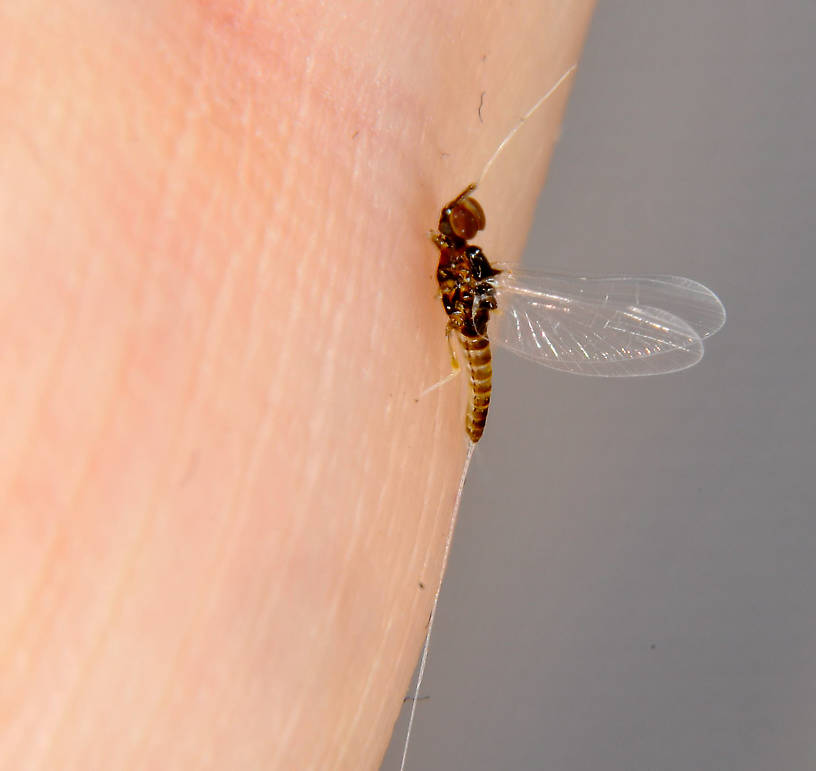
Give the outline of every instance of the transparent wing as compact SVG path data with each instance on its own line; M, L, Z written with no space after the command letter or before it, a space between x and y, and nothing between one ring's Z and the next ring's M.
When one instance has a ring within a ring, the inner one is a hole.
M489 333L492 341L520 355L550 367L575 374L622 377L661 374L681 370L696 364L704 354L702 340L718 331L725 322L725 309L715 294L702 285L689 279L670 276L622 276L591 278L525 271L498 264L503 272L494 279L498 309L491 321Z

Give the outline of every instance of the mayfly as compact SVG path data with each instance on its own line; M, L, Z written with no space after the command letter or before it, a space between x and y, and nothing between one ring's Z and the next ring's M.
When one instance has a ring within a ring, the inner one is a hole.
M530 360L561 371L591 376L626 377L670 373L694 366L703 356L703 340L720 330L726 319L724 305L710 289L690 279L664 275L625 275L594 278L526 271L500 264L491 265L481 248L468 242L486 225L484 210L472 195L477 185L471 184L442 209L437 230L430 235L441 253L436 274L447 319L448 341L457 337L463 351L470 382L470 397L466 417L466 433L473 444L479 441L483 432L492 391L492 373L490 341ZM491 311L497 311L488 339Z
M430 235L440 252L437 274L442 303L448 317L447 334L455 370L459 369L452 344L455 339L464 351L471 392L464 426L470 440L443 555L443 568L434 598L412 698L400 769L404 771L417 702L427 661L433 624L465 479L475 446L483 434L492 390L491 341L526 358L564 372L594 376L623 377L669 373L694 366L703 356L703 341L723 327L726 317L725 308L713 291L693 280L672 276L621 275L595 278L527 271L501 264L491 265L481 248L468 242L487 226L484 211L472 194L478 185L471 184L441 210L437 231ZM482 181L495 161L522 126L577 70L574 63L517 122L487 161L478 180Z

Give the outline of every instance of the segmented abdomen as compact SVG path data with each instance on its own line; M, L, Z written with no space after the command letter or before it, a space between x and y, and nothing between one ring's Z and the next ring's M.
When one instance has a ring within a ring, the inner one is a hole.
M485 425L492 389L492 376L491 353L489 341L486 336L469 337L460 333L460 339L465 352L470 382L470 398L466 418L466 431L471 441L475 443L481 438Z

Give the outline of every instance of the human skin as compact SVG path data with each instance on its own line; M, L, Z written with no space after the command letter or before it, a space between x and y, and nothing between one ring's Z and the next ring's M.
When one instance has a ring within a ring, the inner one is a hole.
M383 756L425 634L465 453L464 394L455 384L418 396L449 371L444 315L433 280L438 254L427 236L444 204L472 180L519 117L577 60L593 3L484 3L152 2L137 4L68 0L62 3L10 2L0 12L0 769L372 769ZM510 261L520 254L569 90L571 78L530 119L492 166L478 193L489 227L478 241L490 256Z

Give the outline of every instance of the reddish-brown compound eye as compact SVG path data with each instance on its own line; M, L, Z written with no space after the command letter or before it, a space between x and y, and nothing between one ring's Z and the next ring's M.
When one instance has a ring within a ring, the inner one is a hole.
M484 228L486 223L484 211L481 206L476 200L469 197L465 197L457 202L450 210L448 214L448 221L453 232L456 236L466 241L474 237L478 231Z

